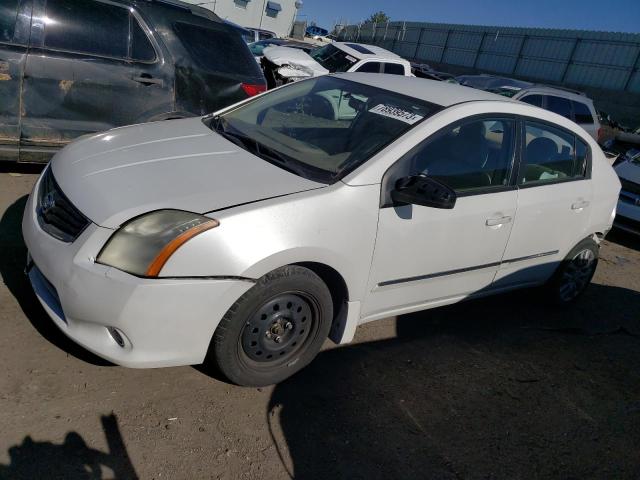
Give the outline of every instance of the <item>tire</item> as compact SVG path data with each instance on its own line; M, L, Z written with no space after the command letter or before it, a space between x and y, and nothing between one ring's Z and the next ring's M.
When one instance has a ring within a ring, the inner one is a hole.
M239 385L259 387L281 382L309 364L316 356L329 333L333 317L333 306L331 294L325 283L311 270L297 266L285 266L265 275L230 308L221 321L212 338L213 358L221 372L232 382Z
M592 238L586 238L580 242L569 252L547 284L546 289L553 302L558 305L568 305L576 301L585 291L592 279L598 264L599 252L599 246Z

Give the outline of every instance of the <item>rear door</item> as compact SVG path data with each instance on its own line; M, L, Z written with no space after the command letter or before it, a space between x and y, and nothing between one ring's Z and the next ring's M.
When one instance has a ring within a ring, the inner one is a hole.
M17 160L20 134L20 90L26 58L29 35L29 26L31 18L31 0L3 0L0 4L0 160Z
M572 132L537 120L527 120L522 123L523 148L518 176L518 198L517 213L503 261L496 278L495 288L540 283L548 279L571 248L591 233L588 229L593 194L590 170L590 153L588 145Z
M163 69L157 43L149 36L150 32L136 12L119 4L107 1L85 0L47 0L34 15L30 52L27 59L23 91L22 154L37 162L39 153L51 148L58 148L81 135L146 120L152 116L172 109L173 101L171 76Z

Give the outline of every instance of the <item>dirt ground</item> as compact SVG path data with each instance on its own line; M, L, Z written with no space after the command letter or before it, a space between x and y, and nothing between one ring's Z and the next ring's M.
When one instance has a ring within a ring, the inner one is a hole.
M336 349L329 344L309 368L277 387L256 389L231 386L200 368L188 367L137 371L108 364L73 344L56 329L37 302L22 272L26 252L19 229L26 196L36 178L34 172L0 175L0 479L368 479L640 479L640 240L614 232L603 246L594 282L577 306L566 310L551 308L533 291L523 291L361 326L354 344Z

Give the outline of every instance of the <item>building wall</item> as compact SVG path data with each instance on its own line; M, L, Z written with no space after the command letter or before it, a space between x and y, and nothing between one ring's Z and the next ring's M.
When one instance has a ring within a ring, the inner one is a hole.
M279 36L285 37L289 35L297 13L296 0L272 0L281 5L282 10L275 15L267 9L267 0L184 0L189 3L196 4L211 10L220 17L242 26L254 28L260 28L274 32Z
M596 106L611 113L618 113L621 120L634 126L640 124L640 34L570 30L477 26L408 22L391 22L387 24L350 25L341 31L340 39L377 44L410 59L457 73L488 73L579 89L593 96Z

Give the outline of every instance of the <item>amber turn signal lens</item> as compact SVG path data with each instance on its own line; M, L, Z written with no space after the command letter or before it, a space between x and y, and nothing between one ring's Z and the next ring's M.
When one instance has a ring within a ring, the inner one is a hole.
M168 260L175 251L186 242L192 238L203 232L218 226L219 222L213 219L198 225L184 232L175 238L164 247L153 260L146 272L146 276L154 277L158 275Z

